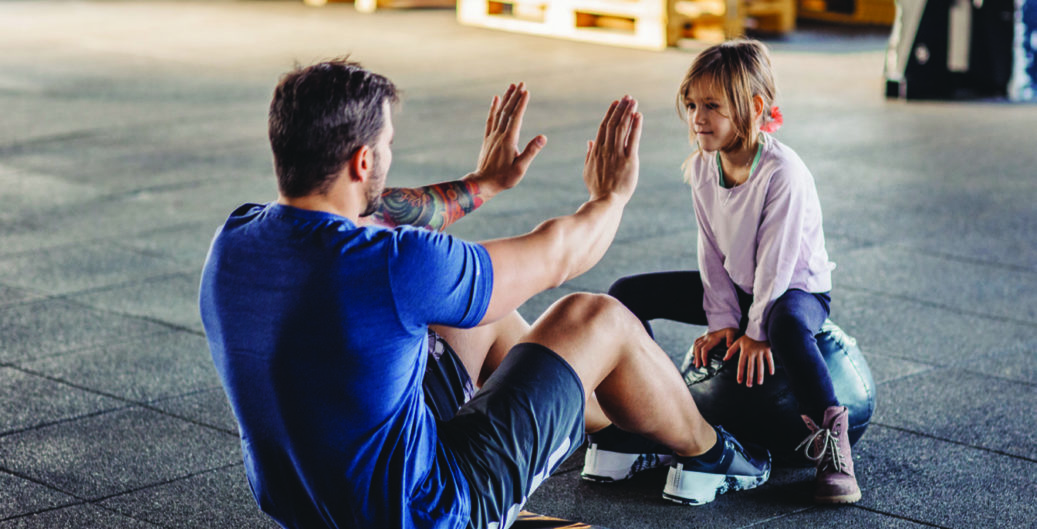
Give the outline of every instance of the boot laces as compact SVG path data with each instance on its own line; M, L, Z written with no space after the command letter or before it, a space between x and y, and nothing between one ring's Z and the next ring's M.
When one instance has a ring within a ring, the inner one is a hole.
M797 446L795 450L803 449L804 456L808 459L817 463L820 469L830 465L836 472L846 473L846 465L838 445L838 438L828 427L816 430ZM814 453L810 453L813 447Z

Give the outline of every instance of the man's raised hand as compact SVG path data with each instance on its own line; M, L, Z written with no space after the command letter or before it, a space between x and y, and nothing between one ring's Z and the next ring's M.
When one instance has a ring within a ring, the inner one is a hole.
M524 83L510 85L503 97L494 95L487 118L482 146L474 175L478 180L482 192L491 196L502 190L508 189L518 184L525 174L531 162L547 142L547 138L541 134L534 137L520 153L518 143L522 121L529 99L529 93L525 88Z
M596 139L588 142L588 151L586 155L584 171L584 180L592 199L603 197L610 194L615 194L625 202L630 198L636 188L639 172L638 148L642 129L643 115L637 112L637 101L626 95L621 100L612 102L599 127Z

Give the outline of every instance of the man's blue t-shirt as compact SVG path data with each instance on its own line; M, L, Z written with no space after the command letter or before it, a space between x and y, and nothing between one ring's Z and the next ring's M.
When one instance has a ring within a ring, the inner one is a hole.
M422 384L427 358L427 328L430 323L470 328L482 320L492 291L492 267L485 248L440 233L410 228L358 227L344 217L276 204L242 206L229 217L214 239L201 277L200 308L212 356L238 421L246 471L260 508L287 527L465 527L470 509L469 489L452 455L438 443L436 421L424 403Z

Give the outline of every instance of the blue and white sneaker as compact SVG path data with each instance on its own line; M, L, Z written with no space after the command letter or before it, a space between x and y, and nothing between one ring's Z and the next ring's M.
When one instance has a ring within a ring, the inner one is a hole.
M611 425L601 431L588 435L588 446L585 457L585 464L580 476L586 480L600 482L612 482L632 478L636 472L670 465L674 458L671 451L664 446L637 435L621 430L617 427Z
M712 463L704 463L697 457L675 457L671 464L663 494L663 498L683 504L698 505L712 502L717 495L730 491L748 490L763 484L769 477L771 466L770 454L766 449L753 447L750 451L721 427L715 426L718 436L718 442L724 442L723 456L717 461Z

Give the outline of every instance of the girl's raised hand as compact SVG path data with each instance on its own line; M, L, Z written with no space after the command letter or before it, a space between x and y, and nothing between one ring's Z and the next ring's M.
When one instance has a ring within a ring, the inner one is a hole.
M734 328L726 328L711 332L708 332L696 339L693 345L694 367L700 368L708 364L708 352L721 343L724 343L726 347L731 347L735 339L738 330Z
M771 349L767 341L758 341L743 335L730 345L723 361L727 361L740 351L738 368L736 381L740 384L744 382L747 387L752 387L755 379L757 385L762 385L765 377L765 363L769 370L769 374L773 376L775 372L775 367Z

